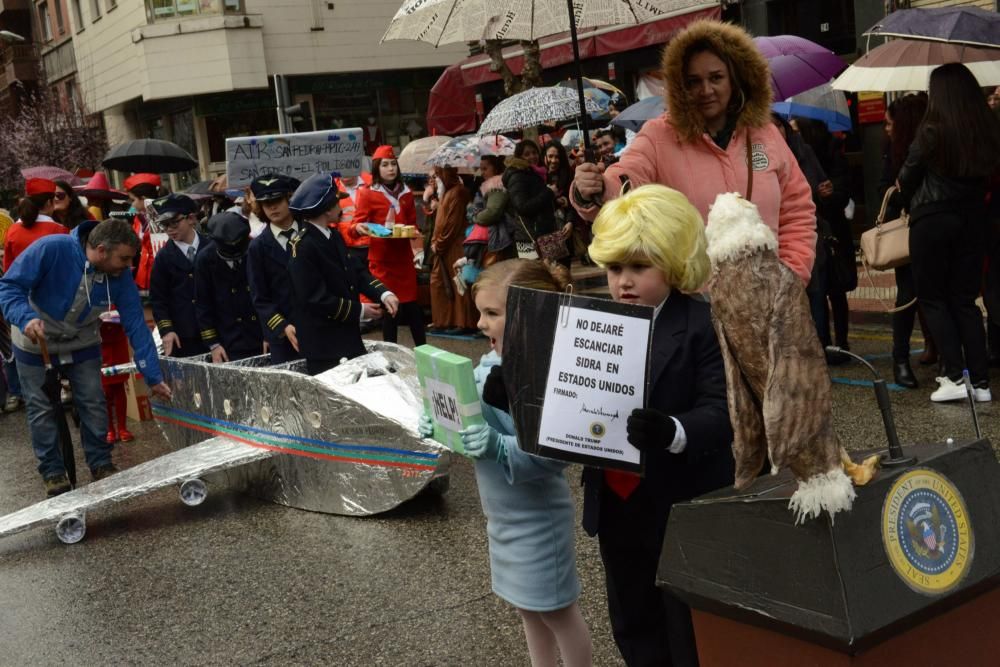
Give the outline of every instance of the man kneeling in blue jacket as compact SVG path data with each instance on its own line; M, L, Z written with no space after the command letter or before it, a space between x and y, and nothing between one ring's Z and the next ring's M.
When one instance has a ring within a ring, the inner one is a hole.
M34 451L49 497L71 490L60 450L53 408L43 389L45 373L38 340L46 341L51 360L70 381L74 403L80 416L83 449L94 481L116 472L111 457L112 446L104 440L107 418L101 382L100 313L116 307L135 354L136 363L155 396L169 401L172 393L163 380L156 351L130 270L134 256L139 249L139 240L126 221L107 220L94 226L84 245L71 235L52 235L35 241L18 257L0 282L0 309L11 324L14 353L20 376Z

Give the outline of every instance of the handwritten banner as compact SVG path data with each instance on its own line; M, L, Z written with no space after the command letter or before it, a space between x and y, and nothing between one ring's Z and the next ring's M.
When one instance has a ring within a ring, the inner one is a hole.
M360 127L324 131L226 138L226 154L228 187L233 188L245 186L259 176L282 174L302 180L316 173L335 173L340 176L357 176L361 173L363 157L363 135Z

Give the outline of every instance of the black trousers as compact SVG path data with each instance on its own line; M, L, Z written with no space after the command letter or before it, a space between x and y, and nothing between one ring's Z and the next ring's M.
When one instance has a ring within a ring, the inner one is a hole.
M988 248L989 265L984 284L984 302L988 315L987 335L989 353L992 358L1000 358L1000 220L992 219L990 225Z
M335 359L306 359L306 370L308 375L313 376L317 375L330 369L335 367L339 364L339 360Z
M296 352L294 348L286 338L282 338L274 341L269 341L269 346L271 358L271 363L276 364L283 363L299 359L300 355Z
M893 358L895 362L909 361L911 349L910 342L917 312L917 305L913 304L905 309L892 313ZM895 268L895 274L897 293L895 304L897 308L907 304L915 298L916 294L911 264Z
M919 210L914 212L910 230L910 249L912 270L919 303L943 362L946 375L953 381L961 379L963 370L968 368L972 383L980 388L988 386L988 361L982 312L975 302L980 292L987 228L984 209L978 207L974 209L954 209L921 215Z
M391 317L386 311L382 318L383 341L397 343L398 327L401 324L409 326L415 347L426 343L424 311L420 304L415 302L400 303L396 315Z

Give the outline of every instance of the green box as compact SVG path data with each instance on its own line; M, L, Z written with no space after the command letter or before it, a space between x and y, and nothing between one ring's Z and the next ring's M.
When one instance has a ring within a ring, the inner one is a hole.
M414 348L418 375L423 392L424 408L434 421L433 439L460 454L465 454L459 431L470 426L483 423L480 400L475 381L472 360L427 344Z

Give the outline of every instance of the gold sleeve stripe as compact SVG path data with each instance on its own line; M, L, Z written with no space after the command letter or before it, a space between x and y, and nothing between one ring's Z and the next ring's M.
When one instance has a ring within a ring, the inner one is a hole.
M338 319L340 318L340 314L343 308L344 300L340 299L337 312L334 316L334 319Z
M347 301L348 308L343 319L344 323L345 322L349 321L350 314L353 306L353 302L351 301Z

